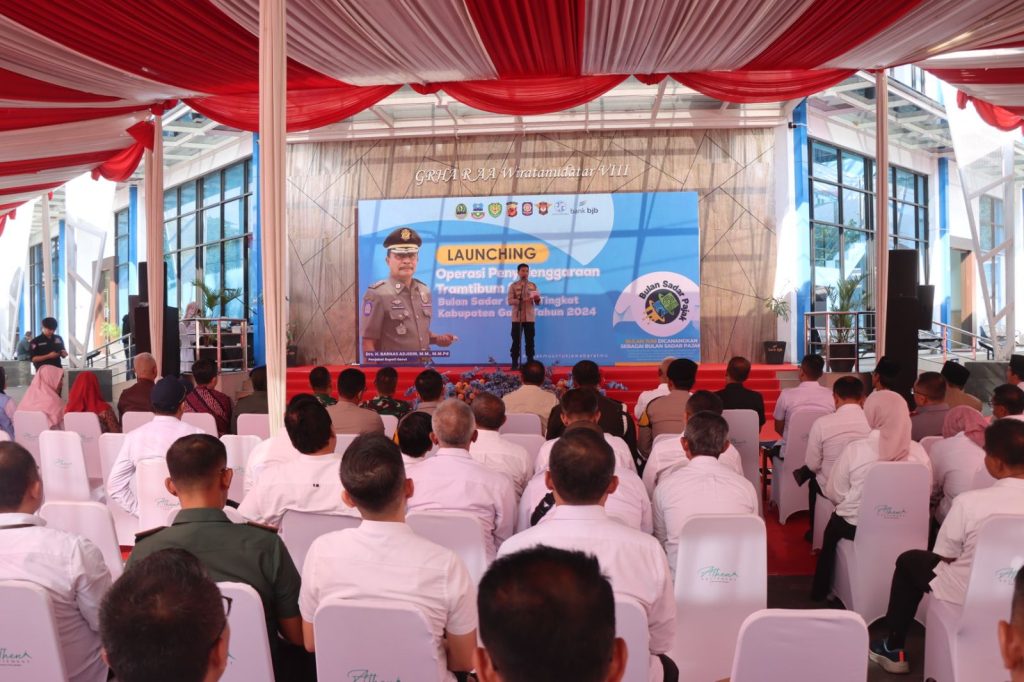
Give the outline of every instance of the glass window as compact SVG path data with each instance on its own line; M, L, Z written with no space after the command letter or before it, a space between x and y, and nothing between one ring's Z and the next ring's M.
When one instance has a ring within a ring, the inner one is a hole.
M195 214L189 214L181 218L180 223L180 247L184 249L195 245L197 238L196 229L197 219Z
M254 170L254 167L252 157L246 161L245 167L246 165L247 191L249 193L254 193L257 180Z
M242 195L245 182L244 164L239 163L225 169L225 199L230 199Z
M169 253L178 250L178 220L170 220L165 222L164 233L164 249L165 253Z
M239 236L244 233L244 220L243 211L244 205L242 200L235 200L224 203L224 234L225 238L229 238Z
M222 265L221 242L216 242L218 243L206 246L203 250L203 280L207 287L214 291L220 291L222 288ZM222 311L213 311L215 315L220 315Z
M164 218L167 219L177 215L178 211L177 189L165 190L164 197Z
M838 180L838 152L836 148L824 145L817 142L812 142L812 170L811 175L814 177L835 182Z
M236 289L241 294L244 290L245 285L244 254L245 250L244 245L246 239L236 239L224 242L224 269L225 273L224 284L224 290ZM229 317L245 317L244 302L240 296L227 304L225 314Z
M844 185L861 189L865 189L865 166L866 162L864 157L844 152L842 156L843 180Z
M176 262L176 256L169 255L164 257L167 267L166 278L167 276L167 305L181 307L178 299L177 286L179 280Z
M196 184L194 180L185 184L180 187L180 212L182 214L194 211L196 208Z
M813 196L811 218L817 221L825 221L833 223L839 223L839 209L838 190L836 186L819 182L812 182L812 190Z
M221 206L207 209L203 211L204 237L204 241L208 242L222 239L221 224Z
M219 171L203 177L202 183L203 191L203 205L207 206L221 202L221 180Z
M843 202L843 213L842 224L847 227L860 228L866 228L866 211L867 195L862 192L844 189L842 192Z

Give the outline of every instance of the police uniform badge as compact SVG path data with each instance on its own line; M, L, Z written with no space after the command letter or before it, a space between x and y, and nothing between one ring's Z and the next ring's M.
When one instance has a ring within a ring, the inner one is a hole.
M363 316L367 317L371 316L373 311L373 303L369 298L364 299L363 310Z
M403 228L401 232L401 237L402 241L408 242L411 237L411 230L407 228Z

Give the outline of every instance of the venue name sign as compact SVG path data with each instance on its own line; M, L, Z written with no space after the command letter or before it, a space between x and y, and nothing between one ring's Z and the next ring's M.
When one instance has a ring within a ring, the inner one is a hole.
M452 167L441 169L418 169L415 174L415 182L418 187L428 183L439 184L443 183L493 181L499 179L562 178L615 177L629 177L630 165L626 164L601 164L596 166L580 167L570 164L560 167L550 167L546 168L536 167L504 166Z

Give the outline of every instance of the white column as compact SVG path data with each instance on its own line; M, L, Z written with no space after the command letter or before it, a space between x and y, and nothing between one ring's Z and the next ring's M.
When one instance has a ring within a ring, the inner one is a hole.
M876 275L874 296L876 315L876 357L880 359L884 355L885 339L885 317L887 308L889 229L890 207L889 203L888 144L888 90L887 73L885 69L880 69L875 73L876 81L876 164L875 168L876 184L875 221Z
M144 177L146 228L146 250L149 320L151 351L157 363L158 374L162 373L163 314L165 303L163 294L164 288L164 245L162 232L163 222L163 161L162 138L162 115L156 115L154 123L154 132L153 149L145 153Z
M47 317L54 317L55 304L53 287L51 230L50 205L48 193L44 193L41 198L42 251L45 309Z

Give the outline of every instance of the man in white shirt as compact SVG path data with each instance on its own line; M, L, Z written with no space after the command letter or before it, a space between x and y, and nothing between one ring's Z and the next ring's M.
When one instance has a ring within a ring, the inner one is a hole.
M513 484L518 499L527 483L534 473L534 459L525 448L501 437L499 430L506 420L506 408L501 399L491 393L480 393L473 398L472 409L477 427L477 438L468 449L474 460L508 477Z
M439 447L435 455L418 464L413 473L417 488L409 503L409 511L457 511L470 513L477 518L483 532L488 560L493 560L500 544L512 535L515 521L516 501L513 484L503 475L488 468L471 457L469 447L476 437L475 420L471 408L463 402L454 398L443 401L434 413L432 439Z
M175 377L164 377L154 386L151 396L155 416L151 422L125 435L123 444L107 478L106 489L107 495L131 514L138 516L138 502L134 488L135 473L140 460L152 458L165 458L168 449L177 439L189 435L203 433L202 429L180 421L184 408L186 390L182 383Z
M285 463L299 459L303 456L292 444L287 430L280 430L277 435L263 441L251 451L246 462L244 486L244 495L248 494L256 484L264 471ZM319 397L309 394L298 394L292 398L286 409L286 419L289 412L297 412L300 406L311 401L322 402Z
M799 386L785 389L780 393L773 413L775 430L786 441L786 424L796 412L807 409L813 409L830 413L835 409L831 390L819 384L824 368L824 360L819 354L807 354L801 362L799 374Z
M111 585L111 577L100 551L90 540L63 531L46 527L46 522L36 514L42 504L43 494L41 477L32 455L19 444L12 442L0 442L0 580L18 580L32 583L46 589L52 607L66 670L72 682L106 682L107 666L100 657L99 614L101 599ZM9 618L26 616L7 612Z
M667 375L668 366L676 359L668 356L668 358L663 359L657 370L658 384L656 388L641 392L638 398L634 410L635 417L639 420L643 414L646 407L650 402L656 398L666 395L670 392Z
M502 397L507 413L529 413L536 414L541 420L542 426L546 424L551 411L558 403L558 399L555 394L543 388L546 375L544 366L540 361L530 360L521 367L522 386Z
M278 465L260 477L258 481L239 506L238 512L249 521L278 527L286 510L354 515L353 511L341 504L341 484L337 473L341 456L335 452L336 437L328 410L312 396L309 400L292 401L285 416L285 427L292 445L301 454L298 458Z
M410 475L412 468L425 460L434 446L431 439L432 427L432 416L424 412L415 411L407 414L400 420L395 433L395 439L401 451L402 459L406 469L406 474Z
M993 419L1011 418L1020 420L1024 418L1024 390L1013 384L1004 384L994 388L991 399Z
M1011 674L1011 682L1024 682L1024 571L1018 570L1015 579L1015 585L1009 621L1001 620L998 626L1000 648L1005 667Z
M604 503L619 484L614 474L615 458L611 448L600 434L587 430L571 430L562 435L554 447L546 480L547 486L553 492L556 507L546 514L545 522L516 535L505 542L498 554L502 556L539 545L586 552L596 556L603 572L609 579L616 594L636 600L647 613L652 659L652 680L662 680L671 670L678 679L678 671L666 654L673 646L675 635L675 606L672 583L665 555L659 543L651 536L629 528L610 518L604 509ZM665 666L664 674L658 661L659 657Z
M359 527L325 534L312 543L305 559L299 600L306 649L315 651L314 621L317 608L329 597L348 599L383 599L412 605L422 611L438 649L439 680L455 681L451 671L469 671L476 642L477 615L475 586L465 566L455 553L416 535L405 522L407 502L414 492L414 482L406 477L398 447L384 436L371 434L358 437L347 451L340 468L344 503L357 509L363 519Z
M601 417L600 406L597 390L589 388L580 388L567 390L561 399L558 414L564 428L562 434L572 429L580 428L601 431L600 421ZM613 448L618 466L636 472L636 465L626 442L622 438L603 432L606 440ZM557 441L557 437L545 442L538 453L534 467L534 475L547 469L552 448Z
M680 535L685 523L690 517L700 514L757 514L759 507L757 494L752 483L720 462L719 457L727 448L728 425L724 418L713 413L699 412L688 419L682 442L688 462L685 466L676 467L665 473L656 488L653 498L655 536L664 547L674 576Z
M1015 385L1022 390L1024 390L1024 355L1013 354L1007 368L1007 383Z
M635 472L616 465L614 473L618 480L618 487L609 495L604 507L609 517L646 534L653 533L652 503L643 483ZM547 486L547 468L533 477L527 485L519 502L516 524L516 534L546 520L548 511L554 508L555 502L554 496Z
M985 431L985 467L997 482L990 487L964 492L954 500L949 514L940 528L933 552L912 549L899 556L893 576L886 619L888 637L871 643L870 658L892 673L908 673L910 667L904 650L905 638L923 595L929 593L936 599L958 605L963 605L976 547L978 529L985 520L996 514L1024 515L1024 425L1017 420L998 420Z

